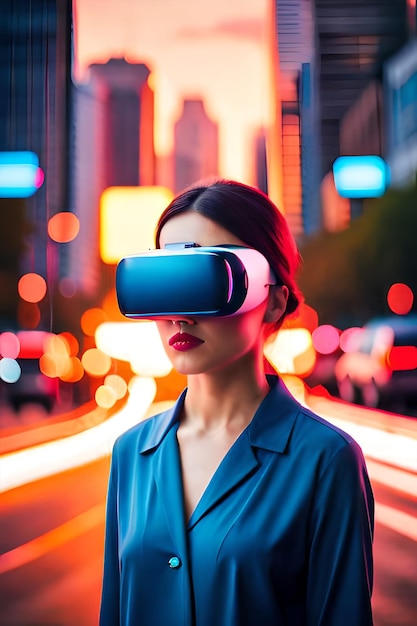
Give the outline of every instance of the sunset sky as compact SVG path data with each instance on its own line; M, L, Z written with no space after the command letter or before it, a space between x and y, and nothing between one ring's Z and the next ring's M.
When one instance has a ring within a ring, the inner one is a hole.
M220 161L221 175L251 183L252 158L246 158L253 149L252 144L255 128L266 124L270 116L267 47L267 16L269 0L75 0L75 59L74 74L77 81L84 82L87 76L86 69L90 63L105 62L111 57L125 57L130 62L145 62L154 74L156 126L155 140L158 154L162 155L172 150L173 124L181 112L183 98L203 97L209 117L219 124L220 136Z

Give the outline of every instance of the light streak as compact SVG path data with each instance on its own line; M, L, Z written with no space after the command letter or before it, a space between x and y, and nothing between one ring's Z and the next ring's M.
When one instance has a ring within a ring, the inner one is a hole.
M129 385L129 395L126 405L109 419L82 432L4 455L1 461L0 484L0 493L34 481L87 463L110 454L115 440L120 434L144 418L151 406L156 393L156 384L154 378L135 377ZM417 473L417 438L379 428L348 421L348 417L358 417L364 409L331 401L304 393L304 386L297 384L297 378L292 385L291 379L286 379L286 384L302 404L311 405L315 412L336 425L356 439L367 458L390 464ZM397 484L405 484L401 477Z
M369 474L372 480L381 484L391 489L413 497L417 500L417 475L394 467L385 466L367 457L366 463Z
M41 557L64 544L93 529L101 523L103 523L105 518L105 503L101 503L69 520L57 527L3 554L0 560L0 575L23 566Z
M417 526L415 518L410 515L398 510L394 509L391 507L378 503L375 510L375 520L379 523L404 536L414 541L417 541Z
M110 454L115 440L123 432L141 420L152 403L156 393L156 384L154 378L141 378L137 377L134 385L130 385L130 394L126 405L117 413L102 423L75 435L62 439L34 446L27 449L5 455L1 460L0 479L0 493L20 486L90 462Z
M69 520L57 527L3 554L0 561L0 575L28 564L70 541L104 523L105 517L105 503L101 503ZM377 504L375 514L375 518L378 523L412 540L417 542L417 529L414 517L385 505Z
M121 410L106 421L83 432L3 456L0 491L5 491L83 464L110 454L113 443L117 436L149 414L156 391L155 379L136 377L129 386L130 395L127 403ZM404 443L410 445L410 454L415 453L416 439L366 426L347 422L346 415L354 416L357 408L324 399L319 399L305 393L305 389L298 379L287 378L285 382L292 392L303 405L313 402L315 412L351 433L363 447L365 454L372 454L378 461L367 456L367 465L371 480L412 497L416 498L417 476L412 462L409 470L381 465L379 461L403 464ZM105 516L105 504L101 503L65 522L59 526L3 554L0 563L0 574L22 567L103 523ZM376 503L375 521L413 541L417 541L417 530L414 517L387 505ZM345 414L345 420L334 418L331 414L331 407L336 414ZM173 402L165 402L157 409L166 410ZM390 444L381 448L381 441L385 438Z
M361 447L365 456L389 464L417 473L417 421L410 420L409 433L401 432L401 428L394 425L394 420L398 419L398 416L388 414L358 406L318 397L311 394L306 394L305 404L311 408L314 412L352 436ZM415 425L414 433L411 429L411 425ZM374 418L376 423L371 424Z

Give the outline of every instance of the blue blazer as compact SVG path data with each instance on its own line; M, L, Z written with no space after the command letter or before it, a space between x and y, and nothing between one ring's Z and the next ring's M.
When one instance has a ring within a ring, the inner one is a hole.
M297 403L280 380L275 379L269 393L264 399L251 422L225 456L189 520L184 515L180 460L176 434L186 389L172 409L140 423L122 435L114 445L108 491L104 568L100 626L368 626L372 625L371 604L372 575L373 496L361 450L351 437Z

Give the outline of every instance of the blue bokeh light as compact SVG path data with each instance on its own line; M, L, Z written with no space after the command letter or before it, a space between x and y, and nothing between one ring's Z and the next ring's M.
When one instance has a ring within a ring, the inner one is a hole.
M381 157L374 155L367 155L365 156L343 156L339 157L334 161L333 168L334 181L336 189L340 196L348 198L369 198L382 196L385 192L390 181L389 168L386 162Z
M20 378L21 374L21 368L19 364L16 360L11 358L5 357L0 360L0 379L7 383L15 383Z
M7 198L23 198L28 197L34 194L42 184L43 180L43 173L39 165L39 160L37 155L30 151L17 151L13 152L0 152L0 197Z

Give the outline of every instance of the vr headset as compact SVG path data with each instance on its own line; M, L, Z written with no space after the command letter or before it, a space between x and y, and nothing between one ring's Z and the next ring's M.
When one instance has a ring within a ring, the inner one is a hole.
M245 247L224 245L218 246L200 247L192 243L181 243L123 258L118 265L116 272L116 290L119 308L123 315L132 319L169 319L180 316L189 317L200 316L211 317L236 315L254 308L267 298L269 285L276 283L276 279L265 257L255 249Z

